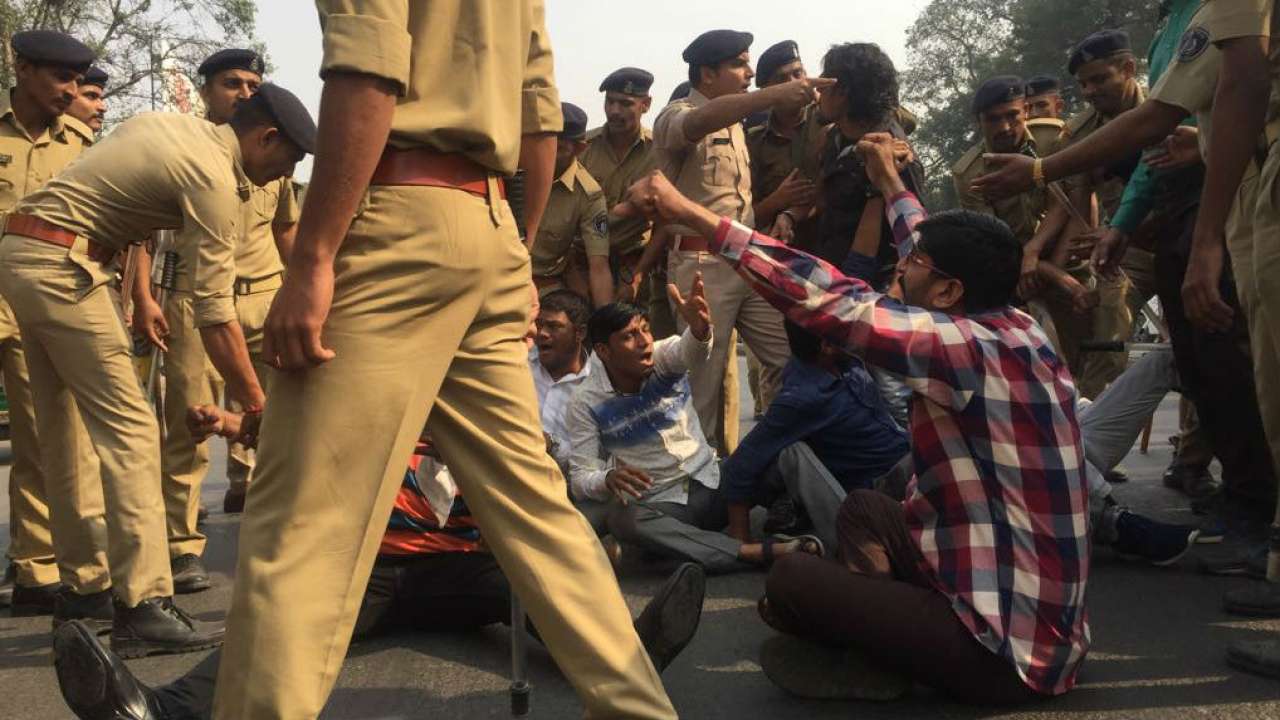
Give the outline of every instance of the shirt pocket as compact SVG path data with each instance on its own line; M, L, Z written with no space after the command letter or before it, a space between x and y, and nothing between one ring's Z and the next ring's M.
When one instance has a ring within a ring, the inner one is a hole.
M728 138L709 138L703 167L704 173L704 183L710 187L729 187L737 183L738 177L738 164L737 151L731 143Z

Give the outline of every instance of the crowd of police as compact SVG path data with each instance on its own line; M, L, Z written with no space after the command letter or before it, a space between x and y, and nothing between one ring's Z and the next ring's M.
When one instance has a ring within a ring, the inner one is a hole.
M604 124L591 130L587 111L558 99L541 2L473 1L369 8L321 1L325 43L320 129L291 92L263 80L264 60L252 50L222 49L199 66L206 118L144 112L99 137L110 81L87 46L64 34L36 29L12 36L16 84L0 101L0 361L12 425L11 516L5 595L13 615L51 615L64 695L81 718L187 717L159 706L94 639L109 632L111 651L124 658L216 648L203 700L184 706L193 718L316 717L336 680L393 505L414 447L424 437L447 463L492 555L592 717L674 717L674 712L628 614L604 551L570 498L543 433L525 341L539 298L570 291L594 308L644 307L654 339L688 332L687 297L709 316L706 360L688 367L688 394L706 443L723 459L739 445L737 341L745 344L757 414L773 402L792 354L783 314L702 228L636 211L636 189L657 171L696 205L841 268L855 255L871 259L877 284L901 282L900 239L866 143L891 144L902 188L918 194L925 180L909 144L917 119L899 104L894 64L875 44L838 44L825 55L822 77L809 77L794 41L770 46L751 67L751 34L721 29L699 35L682 54L690 75L646 129L653 74L627 66L602 79ZM974 92L971 111L981 140L951 168L961 207L1002 220L1023 248L1016 300L1040 325L1084 398L1096 398L1126 370L1128 354L1115 348L1146 327L1171 340L1183 402L1177 454L1164 482L1190 496L1196 510L1262 549L1221 571L1261 574L1280 451L1280 346L1267 309L1276 284L1276 99L1267 107L1272 2L1167 0L1147 60L1149 92L1126 33L1105 28L1078 41L1065 64L1087 106L1068 119L1057 77L993 76ZM243 513L233 603L225 625L193 619L172 598L209 588L199 503L213 434L231 443L224 513ZM1275 675L1274 646L1233 647L1233 664ZM1227 600L1234 611L1274 615L1280 600L1254 590ZM87 646L112 679L76 688ZM317 153L307 204L290 177L297 161ZM504 180L520 171L523 202L515 219ZM140 344L162 352L158 372L138 360Z

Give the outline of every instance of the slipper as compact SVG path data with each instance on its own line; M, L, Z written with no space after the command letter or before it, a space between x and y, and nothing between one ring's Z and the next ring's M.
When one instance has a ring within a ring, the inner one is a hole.
M904 675L885 670L882 663L873 662L861 652L851 648L833 648L790 635L778 635L767 639L761 647L760 664L768 679L783 690L800 697L827 700L857 700L890 701L905 695L912 687L912 681Z
M775 559L773 545L783 543L798 542L800 546L798 551L818 557L825 557L825 547L821 540L815 535L808 534L795 536L780 534L764 537L762 544L762 556L765 566L771 565Z

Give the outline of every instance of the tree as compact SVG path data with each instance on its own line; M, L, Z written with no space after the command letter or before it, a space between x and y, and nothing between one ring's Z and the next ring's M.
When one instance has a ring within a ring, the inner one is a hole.
M121 118L151 107L154 98L162 101L163 73L177 71L193 78L200 61L216 49L232 46L259 47L253 38L256 9L253 0L0 0L0 42L5 50L0 56L0 80L6 88L13 84L14 61L9 41L14 33L28 29L55 29L75 36L98 52L98 64L111 75L109 117Z
M1127 29L1137 56L1144 57L1155 27L1158 3L1149 0L931 0L907 32L909 67L903 74L903 96L906 106L921 117L920 125L912 141L926 168L928 180L925 203L938 209L956 205L949 167L978 140L970 103L973 92L984 79L999 74L1015 74L1027 77L1044 72L1062 77L1069 102L1079 100L1065 68L1070 51L1078 41L1090 33L1105 28Z

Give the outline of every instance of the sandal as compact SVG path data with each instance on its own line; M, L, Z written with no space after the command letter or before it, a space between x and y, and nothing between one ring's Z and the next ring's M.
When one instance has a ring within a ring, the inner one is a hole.
M797 551L823 558L825 554L825 548L822 542L817 536L809 534L794 536L777 534L765 537L762 541L762 558L765 565L769 566L774 562L775 557L773 548L774 544L796 542L800 544Z

